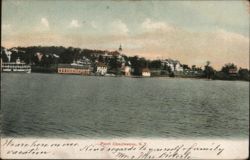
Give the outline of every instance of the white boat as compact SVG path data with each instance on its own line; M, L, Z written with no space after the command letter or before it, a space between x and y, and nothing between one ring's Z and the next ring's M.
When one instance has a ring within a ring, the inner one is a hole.
M2 63L1 68L2 72L18 72L31 73L31 66L24 63L20 61L19 57L16 61L17 62L4 62Z

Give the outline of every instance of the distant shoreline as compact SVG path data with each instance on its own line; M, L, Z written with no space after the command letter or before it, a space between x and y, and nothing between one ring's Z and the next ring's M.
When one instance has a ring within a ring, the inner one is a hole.
M250 82L250 81L244 80L240 80L238 79L234 80L230 79L226 80L222 79L211 79L203 78L188 77L174 76L176 77L162 76L153 76L149 77L137 76L123 76L125 75L117 76L106 76L90 75L86 75L70 74L63 74L55 73L39 72L24 73L14 72L1 72L2 75L2 73L7 74L49 74L47 75L51 74L55 74L65 76L73 76L90 77L107 77L118 78L120 77L125 78L144 79L150 79L155 78L160 79L158 78L165 79L183 79L198 80L215 81L235 81Z

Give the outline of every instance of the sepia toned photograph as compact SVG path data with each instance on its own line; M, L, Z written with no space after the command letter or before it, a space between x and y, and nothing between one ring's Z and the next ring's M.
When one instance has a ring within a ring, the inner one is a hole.
M248 158L249 138L249 83L250 79L249 60L249 40L250 6L247 0L230 1L154 0L6 0L1 0L1 110L0 114L1 136L1 159L39 159L43 158L60 159L218 159L244 159Z

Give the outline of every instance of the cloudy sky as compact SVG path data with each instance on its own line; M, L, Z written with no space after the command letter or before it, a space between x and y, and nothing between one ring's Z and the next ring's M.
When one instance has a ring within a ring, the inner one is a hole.
M244 0L240 1L132 1L118 1L112 0L101 1L73 0L69 1L63 0L2 0L2 45L6 47L22 46L43 45L70 46L83 48L117 50L121 43L125 54L143 56L149 59L164 58L170 58L177 59L184 63L191 65L203 66L208 59L215 68L219 68L224 64L230 62L234 63L239 67L244 67L249 68L249 18L250 14L248 2Z

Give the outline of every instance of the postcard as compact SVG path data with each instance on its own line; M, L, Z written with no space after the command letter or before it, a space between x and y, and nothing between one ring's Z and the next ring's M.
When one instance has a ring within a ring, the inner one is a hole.
M247 159L249 155L249 82L250 78L249 63L249 26L250 12L249 1L244 0L234 1L199 1L185 0L181 1L165 0L70 0L3 0L1 14L1 110L0 114L1 134L1 159Z

